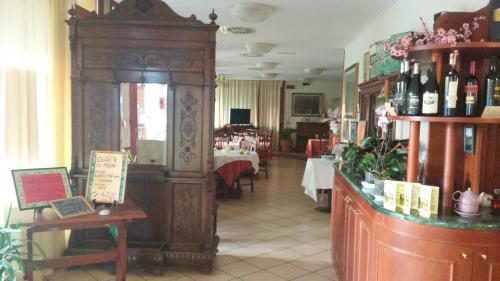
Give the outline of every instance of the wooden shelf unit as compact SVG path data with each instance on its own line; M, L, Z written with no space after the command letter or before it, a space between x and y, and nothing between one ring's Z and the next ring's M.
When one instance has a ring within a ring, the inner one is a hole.
M445 123L468 124L485 124L500 125L500 118L492 118L470 117L453 117L431 116L391 116L390 119L394 121L415 121L422 122Z
M500 118L420 116L395 116L390 119L410 122L410 132L407 179L414 183L417 179L419 170L420 122L429 122L429 131L427 143L427 158L425 170L426 183L442 187L441 200L441 210L448 212L453 208L452 194L456 190L462 190L468 180L474 192L486 192L492 194L494 188L500 188L500 173L495 173L496 168L500 167L500 145L496 145L496 139L500 139ZM459 55L456 68L459 73L459 96L458 113L463 111L463 95L464 81L468 73L468 65L471 60L476 60L476 75L480 82L480 95L484 95L484 79L491 63L490 57L496 55L500 56L500 43L494 42L473 42L469 43L459 43L454 46L447 44L428 45L410 49L409 56L418 62L425 63L432 60L436 62L436 77L440 93L439 105L441 109L444 99L444 80L449 68L447 67L449 54L455 50L459 50ZM474 154L468 154L464 153L463 128L465 124L476 125Z
M395 81L400 74L396 72L388 75L376 77L369 80L358 85L359 89L360 118L361 121L366 121L367 123L366 132L371 133L375 128L375 124L374 120L375 118L374 109L376 105L376 99L381 96L386 98L393 95L392 91L395 85Z

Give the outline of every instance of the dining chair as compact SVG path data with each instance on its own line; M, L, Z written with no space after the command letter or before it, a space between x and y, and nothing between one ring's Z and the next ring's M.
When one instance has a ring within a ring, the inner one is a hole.
M253 167L242 172L238 178L236 180L237 188L240 189L241 189L242 186L250 186L251 192L254 193L254 185L255 169L254 171ZM243 179L247 179L249 180L248 183L242 183L241 180Z
M330 154L328 150L329 142L329 133L324 133L320 135L320 155Z
M272 139L271 135L270 135L266 133L259 133L258 138L257 149L256 151L259 157L259 171L265 172L266 178L268 178L268 165L272 158L272 151L271 147Z
M229 142L229 138L227 137L214 137L214 148L218 149L219 150L223 149Z

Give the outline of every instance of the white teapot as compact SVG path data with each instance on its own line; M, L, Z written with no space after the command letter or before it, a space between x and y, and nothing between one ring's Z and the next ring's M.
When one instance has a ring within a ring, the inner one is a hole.
M478 213L480 205L482 202L484 194L484 192L480 194L479 195L472 191L471 192L471 188L468 188L467 190L463 192L459 191L455 191L453 194L453 200L457 202L456 204L455 202L455 208L459 211L465 213ZM459 194L459 196L457 199L457 194Z

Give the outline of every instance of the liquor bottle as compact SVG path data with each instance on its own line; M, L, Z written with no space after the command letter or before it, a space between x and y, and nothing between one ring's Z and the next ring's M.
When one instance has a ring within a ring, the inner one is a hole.
M484 95L486 100L485 103L486 106L493 106L500 105L500 79L499 75L496 70L496 59L495 59L491 61L490 71L487 75L485 80L485 91Z
M420 79L420 70L419 63L414 63L413 68L413 72L410 84L407 93L407 100L406 115L415 116L421 114L422 94L422 85Z
M409 74L410 66L410 61L405 60L401 63L400 76L396 82L396 86L393 105L395 110L396 114L401 115L406 115L406 95L407 91L411 78Z
M450 60L449 62L450 66L450 70L445 79L445 98L443 114L445 116L457 116L457 111L458 89L458 73L455 69L456 59L457 53L453 51L450 55Z
M439 106L439 100L438 87L436 81L436 62L431 63L430 71L428 74L428 79L425 84L423 96L422 101L422 115L437 115L439 109L438 104Z
M479 81L475 74L475 61L470 61L470 72L469 76L465 79L465 116L478 116L478 108L479 86Z
M489 31L490 37L488 41L495 42L500 42L500 1L496 0L491 0L488 6L487 5L489 12L488 10Z

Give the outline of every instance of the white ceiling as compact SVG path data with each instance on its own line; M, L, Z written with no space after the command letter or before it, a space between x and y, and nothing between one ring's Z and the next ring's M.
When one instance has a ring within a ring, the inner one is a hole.
M230 78L251 79L257 78L262 71L248 69L263 61L276 62L280 63L277 68L269 72L280 73L275 79L294 80L306 77L314 77L324 79L337 80L341 79L343 69L344 47L351 40L380 13L397 0L237 0L163 0L175 11L184 17L194 14L202 21L209 22L208 16L214 8L218 16L217 23L221 26L236 26L251 27L256 29L256 33L248 35L224 34L219 31L217 35L216 62L217 73L222 74ZM260 23L244 23L230 14L228 7L235 2L260 2L275 6L276 10L268 19ZM244 57L240 55L246 52L244 45L252 42L265 42L275 44L274 49L269 53L261 57ZM319 67L327 69L320 75L309 75L304 72L304 68ZM279 52L296 52L296 55L280 55Z

